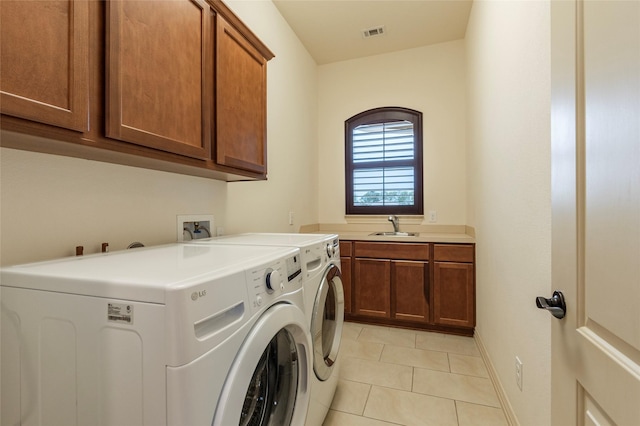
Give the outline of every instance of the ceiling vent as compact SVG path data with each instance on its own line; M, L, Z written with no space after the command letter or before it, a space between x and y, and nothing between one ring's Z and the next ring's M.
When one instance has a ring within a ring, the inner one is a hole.
M380 26L371 28L362 31L363 38L367 38L381 36L385 34L385 26Z

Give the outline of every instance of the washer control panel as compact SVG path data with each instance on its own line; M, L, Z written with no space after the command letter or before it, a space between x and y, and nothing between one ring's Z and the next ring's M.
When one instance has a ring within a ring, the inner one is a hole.
M340 256L339 247L339 239L336 238L326 243L326 250L328 258L331 259L336 258Z
M302 288L302 281L299 254L292 256L255 268L246 272L250 304L252 312L255 312L274 303L283 296L297 291Z
M302 270L301 265L300 255L296 255L288 258L286 260L287 277L288 281L292 281L301 274Z

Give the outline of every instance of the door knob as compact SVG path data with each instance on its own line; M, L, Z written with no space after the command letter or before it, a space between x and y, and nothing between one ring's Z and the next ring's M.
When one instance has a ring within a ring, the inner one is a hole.
M555 318L561 319L565 316L566 310L566 305L564 297L561 291L554 291L552 298L547 299L543 297L536 297L536 304L539 309L545 309L549 311Z

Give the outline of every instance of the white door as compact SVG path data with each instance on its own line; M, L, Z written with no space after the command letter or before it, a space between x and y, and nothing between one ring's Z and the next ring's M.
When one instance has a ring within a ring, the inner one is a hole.
M552 423L556 425L640 425L640 0L552 0L551 16L552 86L552 193L553 219L552 272L553 286L564 293L567 304L567 316L563 319L552 319Z

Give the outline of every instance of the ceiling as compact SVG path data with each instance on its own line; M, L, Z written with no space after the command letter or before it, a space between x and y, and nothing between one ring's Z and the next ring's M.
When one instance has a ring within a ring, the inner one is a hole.
M319 65L450 41L464 38L471 8L472 0L273 0L275 5ZM363 30L380 26L385 26L383 35L365 38L362 34Z

